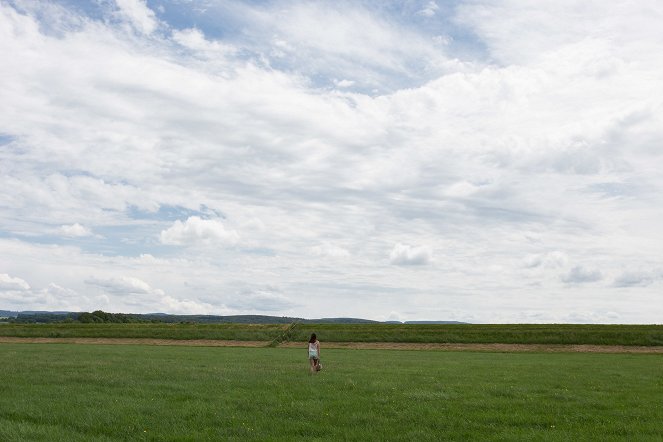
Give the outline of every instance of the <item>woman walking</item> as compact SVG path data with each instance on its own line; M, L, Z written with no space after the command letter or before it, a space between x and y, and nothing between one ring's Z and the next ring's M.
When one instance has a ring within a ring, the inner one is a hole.
M320 344L317 338L315 333L313 333L309 340L308 346L308 350L310 366L310 373L314 373L320 370Z

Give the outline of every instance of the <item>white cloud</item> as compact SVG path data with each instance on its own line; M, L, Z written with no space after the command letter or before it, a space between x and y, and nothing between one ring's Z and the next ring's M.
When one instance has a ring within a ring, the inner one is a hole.
M266 53L270 53L282 63L286 63L299 72L312 77L323 75L329 78L340 78L353 81L355 86L366 88L376 88L381 92L391 90L400 83L414 81L420 83L427 80L433 72L444 72L452 66L463 65L459 61L432 47L428 40L406 26L399 26L397 20L391 20L357 3L319 3L313 4L296 2L285 4L280 3L271 8L251 8L242 12L251 19L245 21L245 26L259 37L252 44ZM436 5L432 1L421 10L434 15ZM269 41L262 41L261 34L270 36Z
M253 231L263 232L267 229L264 223L261 219L254 217L252 217L244 223L243 227L246 229Z
M61 302L65 300L72 300L76 301L80 300L81 296L77 291L67 288L58 285L54 283L50 283L43 291L48 294L49 297L56 299Z
M165 293L160 289L154 289L146 282L136 277L120 276L122 277L105 279L91 278L85 281L88 285L96 286L111 294L123 296L132 295L162 295Z
M350 252L346 249L337 245L331 243L325 242L325 243L312 247L311 250L314 256L322 257L341 258L346 258L350 256Z
M663 10L655 0L646 0L642 2L618 1L609 8L604 8L604 3L598 0L579 2L572 0L553 2L539 2L525 5L516 0L510 0L502 2L480 1L461 4L459 8L459 20L463 23L470 25L482 38L494 55L504 62L522 62L546 56L577 45L592 41L598 43L617 42L612 44L613 52L630 57L640 56L639 50L654 50L652 43L663 36L663 32L656 24L663 16Z
M450 197L461 198L468 197L476 193L481 187L463 180L455 183L450 186L445 190L445 194Z
M242 291L241 293L228 303L229 307L244 311L272 312L286 310L297 305L277 289L270 287L260 289L255 289Z
M92 233L90 229L77 223L70 225L62 225L59 230L64 236L73 237L84 237L92 235Z
M214 220L206 220L196 216L191 216L184 223L178 220L169 228L161 232L160 237L162 243L170 245L210 245L214 244L235 245L239 240L239 236L236 231L232 230L228 231L220 221Z
M22 279L17 277L13 277L7 274L0 274L0 291L26 291L30 289L30 285L26 281Z
M205 53L212 56L221 56L229 54L233 54L235 50L232 46L223 44L222 42L207 39L203 32L195 28L188 28L190 29L177 30L173 30L172 34L173 40L186 47L195 51Z
M335 78L334 83L338 88L347 88L353 86L355 83L355 81L344 79L340 80L336 80Z
M5 274L0 274L0 305L17 310L57 310L80 311L82 303L86 302L86 297L74 290L62 287L54 283L49 283L46 287L40 288L33 287L25 280Z
M559 322L562 323L589 324L595 323L610 324L618 324L623 322L618 312L610 311L602 311L598 312L592 311L574 311L567 314L560 318Z
M429 247L423 246L414 246L398 243L394 247L390 253L390 263L396 265L426 265L430 263L432 259L432 251Z
M385 321L393 321L402 322L401 315L400 313L391 311L393 312L388 313L390 314L386 317Z
M624 271L616 277L613 283L613 287L646 287L652 284L656 279L660 279L655 274L651 272L637 271Z
M446 35L436 35L432 37L432 41L437 45L443 46L444 47L449 45L455 40L451 37Z
M569 272L562 276L562 281L566 283L572 284L576 284L589 283L599 281L603 278L602 272L597 269L592 269L581 266L574 266Z
M120 12L121 16L128 20L135 29L145 34L150 34L154 32L158 26L159 22L154 13L147 5L146 0L115 0Z
M549 268L558 268L563 267L568 263L568 258L565 253L558 251L552 251L544 254L537 254L529 255L525 258L524 263L525 267L532 268L540 267Z
M151 303L150 308L155 309L155 308L162 312L178 314L200 314L200 312L210 312L210 314L228 314L229 312L226 308L204 302L201 302L189 299L180 299L167 295L160 299L160 303Z
M439 7L435 1L429 1L422 9L417 12L420 15L422 15L426 17L430 17L434 16L439 9Z
M110 296L106 298L97 298L97 302L101 301L112 311L137 311L142 313L151 312L162 312L174 314L200 314L200 312L209 312L213 314L229 313L225 306L212 304L196 299L175 296L165 293L163 289L155 288L140 278L125 276L106 278L91 278L85 281L87 285L99 288ZM98 303L95 308L100 308Z

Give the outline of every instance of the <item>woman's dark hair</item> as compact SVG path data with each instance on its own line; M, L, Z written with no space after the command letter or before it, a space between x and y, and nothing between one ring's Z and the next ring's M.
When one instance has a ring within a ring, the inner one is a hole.
M314 343L317 339L316 335L317 334L313 333L310 338L309 343Z

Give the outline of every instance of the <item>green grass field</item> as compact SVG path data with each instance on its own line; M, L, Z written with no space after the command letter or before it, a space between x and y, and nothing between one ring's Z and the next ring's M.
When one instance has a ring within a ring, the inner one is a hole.
M305 350L278 348L225 348L43 344L0 344L0 441L86 441L157 440L161 441L242 440L528 440L562 441L597 440L663 440L663 355L592 354L572 353L543 354L354 350L322 350L324 369L319 375L308 376Z
M254 325L246 324L0 324L0 336L33 337L144 338L169 339L204 339L270 341L281 339L306 343L311 332L316 332L323 342L403 342L426 343L490 343L632 345L654 346L663 345L663 325L572 325L566 324L504 325L454 324L445 325L397 324L299 324L285 334L289 325L267 324Z

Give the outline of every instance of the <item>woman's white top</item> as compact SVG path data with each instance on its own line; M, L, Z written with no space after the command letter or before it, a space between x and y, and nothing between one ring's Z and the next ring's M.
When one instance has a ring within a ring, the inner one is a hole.
M309 357L313 357L317 358L318 356L318 354L317 341L313 343L309 343Z

